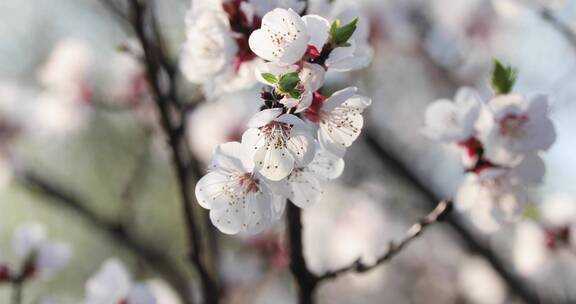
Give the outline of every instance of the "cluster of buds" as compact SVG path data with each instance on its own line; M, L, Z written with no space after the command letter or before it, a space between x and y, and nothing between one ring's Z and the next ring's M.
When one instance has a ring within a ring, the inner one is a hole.
M545 173L545 166L540 154L549 149L556 139L555 129L549 117L549 103L546 95L535 95L528 97L511 93L516 77L516 70L496 62L492 75L492 86L495 93L493 97L487 100L482 99L477 92L469 88L463 88L457 94L454 101L446 100L435 101L426 110L426 127L424 131L429 137L440 141L454 144L462 148L464 164L466 168L466 177L456 197L457 206L472 212L473 218L483 230L495 230L501 222L514 219L520 214L528 200L526 191L527 187L541 184Z
M292 9L275 8L262 17L259 29L253 30L248 39L248 44L252 52L265 62L256 69L255 78L264 84L261 95L262 104L260 111L251 118L240 142L230 142L217 146L209 168L210 172L199 181L196 187L196 197L201 206L210 210L210 217L214 225L223 233L234 234L241 232L256 233L270 226L282 214L287 198L299 207L307 207L319 200L322 192L322 183L340 176L344 166L342 158L346 151L358 137L363 126L362 111L372 103L369 98L358 95L356 87L349 87L327 95L321 93L327 71L347 71L364 67L370 58L360 45L357 29L362 21L358 18L353 18L347 24L336 18L332 23L319 15L301 16Z
M61 242L48 240L45 228L38 223L23 225L14 232L13 245L14 253L19 261L17 265L0 264L0 283L15 283L22 284L25 282L36 279L45 279L51 277L61 271L66 267L71 256L71 248L66 244Z

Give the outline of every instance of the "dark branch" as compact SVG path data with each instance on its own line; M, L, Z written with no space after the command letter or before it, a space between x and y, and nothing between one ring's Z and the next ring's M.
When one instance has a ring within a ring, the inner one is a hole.
M454 230L458 233L468 249L474 253L484 257L501 277L512 291L527 303L540 303L540 300L534 289L530 287L519 277L513 272L508 269L505 264L491 249L477 238L455 214L447 215L446 220ZM425 197L427 203L433 205L439 200L435 194L414 175L403 162L390 153L379 141L373 130L368 128L364 132L365 141L379 160L388 166L392 166L391 170L410 184Z
M207 258L204 254L204 243L196 220L201 218L195 215L193 195L190 191L193 185L188 171L191 167L195 173L199 171L198 164L190 161L191 157L185 141L183 129L184 125L182 115L175 121L174 110L170 105L176 102L176 85L171 66L166 66L166 58L168 58L160 44L159 31L153 29L155 21L153 19L150 24L145 21L146 16L152 17L151 11L137 0L129 0L131 23L144 52L144 59L147 69L147 76L155 101L156 106L159 113L162 127L168 139L168 143L172 154L172 163L177 175L188 235L188 243L190 247L189 259L198 272L202 286L204 301L211 304L219 302L219 293L216 280L210 272L210 268L207 264ZM165 85L162 80L167 74L169 82ZM149 36L151 31L153 39ZM162 87L167 84L168 88Z
M303 230L301 219L301 210L288 200L287 203L287 226L288 238L290 249L290 269L295 279L298 286L298 292L299 304L310 304L314 303L314 292L319 281L318 277L309 270L304 255L304 251L302 238Z
M356 260L354 263L326 273L318 277L319 281L334 279L341 275L352 272L363 273L369 271L390 260L404 249L408 244L419 236L429 226L440 221L452 210L453 206L451 201L441 201L430 213L409 228L403 238L397 241L391 241L386 251L378 257L375 263L371 264L366 264L360 259Z
M143 259L147 265L158 271L160 275L164 278L176 289L183 299L190 298L190 289L186 282L186 277L173 264L166 261L166 257L159 253L154 251L134 240L122 225L102 219L95 214L88 208L86 203L79 199L68 191L63 190L59 186L50 183L38 175L31 172L23 171L16 175L20 183L28 189L32 191L46 196L51 199L45 201L71 210L83 218L89 223L100 230L105 231L111 239L115 240L118 245L123 246L137 256Z

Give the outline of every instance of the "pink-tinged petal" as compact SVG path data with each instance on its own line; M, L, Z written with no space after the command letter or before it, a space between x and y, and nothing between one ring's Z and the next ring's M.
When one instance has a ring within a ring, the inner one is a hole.
M276 52L276 47L273 42L270 38L269 34L262 29L258 29L253 32L252 33L249 38L249 46L252 51L257 55L262 58L269 61L275 61L278 59L278 55Z
M261 111L257 113L249 120L248 125L249 128L256 128L261 127L269 123L274 120L283 113L281 108L274 108L272 109L266 109Z
M216 147L210 166L210 170L223 170L229 172L251 172L253 168L253 162L251 158L245 150L244 146L237 142L229 142L220 145Z
M273 181L278 181L288 176L294 167L294 159L292 155L283 145L272 142L272 143L259 147L254 157L255 165L258 172L267 178Z
M356 94L357 90L358 90L357 87L347 87L347 88L337 91L330 96L323 104L322 107L321 111L329 112L333 110L337 107L341 105L347 100Z
M307 15L301 18L306 26L308 32L310 36L310 40L308 43L312 45L318 49L318 50L322 50L323 46L327 43L329 37L330 23L324 18L320 16L316 15Z

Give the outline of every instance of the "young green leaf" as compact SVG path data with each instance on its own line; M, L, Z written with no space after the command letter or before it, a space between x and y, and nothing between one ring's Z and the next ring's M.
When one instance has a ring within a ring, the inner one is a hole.
M332 24L329 32L332 36L336 30L340 27L340 19L336 19Z
M269 73L262 73L261 75L264 80L271 84L275 84L279 81L278 80L273 74Z
M289 94L291 98L298 99L300 99L301 95L302 94L300 90L296 89L294 89L288 92L288 94Z
M281 75L279 81L278 79L279 89L283 92L289 92L295 89L298 84L299 84L300 80L297 72L290 72L292 73L288 73Z
M506 94L510 93L515 83L517 76L517 70L511 66L503 65L500 61L496 60L494 62L494 68L492 72L491 81L492 88L493 88L497 95Z
M332 44L336 46L344 46L356 30L358 21L359 21L359 18L355 18L354 20L347 24L341 27L339 27L332 32L331 39Z

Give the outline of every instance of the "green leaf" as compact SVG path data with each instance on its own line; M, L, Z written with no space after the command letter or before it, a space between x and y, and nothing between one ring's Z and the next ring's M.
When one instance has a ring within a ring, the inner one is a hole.
M333 45L341 47L344 46L356 30L358 21L359 21L359 18L355 18L354 20L347 24L341 27L336 28L332 33L331 38L331 42ZM334 22L332 26L333 28L334 26Z
M500 61L496 60L494 62L494 67L491 78L491 83L492 87L498 96L499 95L506 94L510 93L515 83L517 76L517 70L511 66L507 66L503 64Z
M279 88L282 92L286 92L288 93L296 88L300 81L299 77L297 72L290 72L292 73L287 73L280 76L280 78L278 82L279 86Z
M272 84L276 84L278 81L278 79L273 74L269 73L262 73L261 75L268 83Z
M332 36L336 30L340 27L340 19L336 19L332 24L329 32Z
M298 99L300 99L301 95L302 94L300 90L296 89L294 89L288 92L288 94L289 94L291 98Z

